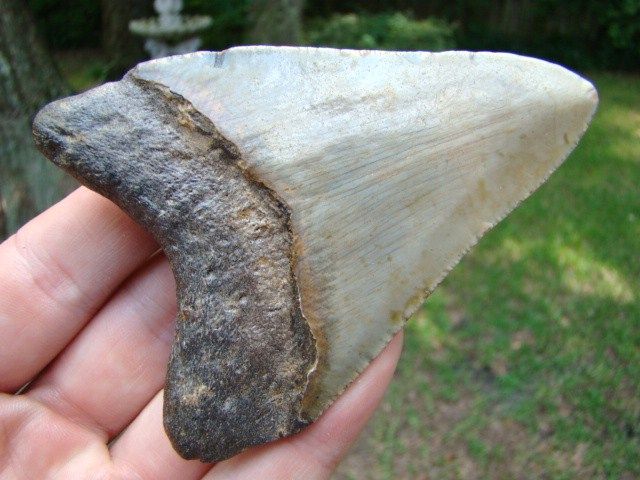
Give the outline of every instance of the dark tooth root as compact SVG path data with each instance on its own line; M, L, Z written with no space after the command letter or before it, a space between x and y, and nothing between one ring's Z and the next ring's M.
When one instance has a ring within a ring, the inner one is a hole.
M315 361L314 340L299 308L298 295L292 269L292 242L288 208L267 189L238 168L239 155L236 147L221 136L211 122L195 110L187 101L160 85L128 77L123 80L50 105L37 116L33 129L40 150L84 184L109 198L154 235L166 253L176 278L179 309L177 331L169 365L164 405L165 429L181 456L213 462L223 460L251 446L264 443L293 433L305 425L300 420L301 400L306 387L308 373Z

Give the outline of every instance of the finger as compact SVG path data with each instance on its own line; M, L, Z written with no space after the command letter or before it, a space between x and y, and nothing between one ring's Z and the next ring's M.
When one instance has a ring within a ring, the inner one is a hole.
M139 478L143 480L169 480L178 479L183 480L200 479L212 466L198 461L187 461L180 457L173 448L163 428L162 413L163 397L160 391L114 444L111 449L112 457L116 470L129 472L133 478Z
M64 418L47 409L38 403L23 396L0 394L0 479L42 479L46 478L73 479L96 478L114 478L108 476L110 463L108 450L101 439Z
M0 371L0 391L11 392L23 385L47 365L78 332L124 279L157 249L155 242L138 226L111 202L85 188L81 188L30 222L17 233L0 245Z
M33 385L26 394L30 397L36 399L53 410L102 435L106 439L120 432L144 407L162 387L174 332L176 311L175 284L165 256L156 256L129 280L40 378Z
M336 466L346 453L378 406L393 375L402 347L402 333L399 333L378 357L333 405L314 423L297 435L280 441L250 450L227 461L219 463L204 477L208 480L279 479L303 479L308 480L329 478Z

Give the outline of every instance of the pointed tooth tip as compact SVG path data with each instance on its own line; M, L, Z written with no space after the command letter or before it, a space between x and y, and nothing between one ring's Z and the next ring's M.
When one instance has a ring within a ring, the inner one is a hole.
M595 87L591 82L577 74L569 70L565 70L571 75L573 82L570 82L574 85L569 84L565 93L566 99L572 106L585 108L589 113L589 119L593 114L598 106L599 100L598 92Z
M576 108L584 112L583 123L583 133L586 131L596 112L599 104L599 96L597 91L593 84L582 78L584 89L577 97L578 97L575 101Z
M511 58L515 58L522 68L529 71L529 80L544 85L544 89L551 93L566 107L580 109L588 115L587 122L591 117L597 108L599 100L596 88L590 81L566 67L546 60L525 56L506 54Z
M599 96L597 91L595 87L591 82L584 78L574 73L580 82L580 88L577 92L577 96L579 99L579 103L583 104L583 103L590 107L594 110L597 108L599 101Z
M599 103L599 95L595 86L586 80L585 81L588 86L587 94L587 98L593 108L594 112L597 107Z
M553 109L553 115L556 121L561 121L568 136L576 141L570 142L574 148L587 129L597 109L599 102L598 92L592 83L578 74L561 66L551 64L561 70L550 71L543 77L545 96L549 95L553 102L546 104Z

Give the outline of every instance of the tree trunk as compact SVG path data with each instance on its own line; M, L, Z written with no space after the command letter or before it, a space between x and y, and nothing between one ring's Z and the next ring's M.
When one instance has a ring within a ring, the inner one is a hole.
M254 0L252 4L250 12L251 22L253 26L249 38L250 41L256 44L285 45L297 45L301 43L302 27L302 13L304 5L304 0Z
M133 66L146 57L143 47L143 40L131 34L129 30L129 23L132 19L148 17L153 15L152 0L101 0L102 22L102 46L110 64L108 79L113 80L119 79Z
M7 230L5 210L5 204L4 200L2 196L2 192L0 189L0 240L6 238L7 234Z
M4 238L15 231L25 222L64 196L75 184L68 176L48 162L35 148L32 138L30 123L35 112L48 101L69 93L50 56L37 34L33 20L24 0L0 0L0 237Z

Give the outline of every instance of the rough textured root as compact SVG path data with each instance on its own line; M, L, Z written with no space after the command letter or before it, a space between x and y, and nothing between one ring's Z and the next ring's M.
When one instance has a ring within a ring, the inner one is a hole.
M170 360L165 393L165 428L177 451L185 457L217 462L252 446L297 432L306 422L300 418L301 402L316 356L314 339L301 312L292 265L292 241L287 208L275 195L242 171L238 150L218 133L214 125L180 96L155 83L127 77L123 80L47 106L36 118L33 131L41 151L84 184L113 200L156 237L171 263L176 280L179 309L177 333Z

